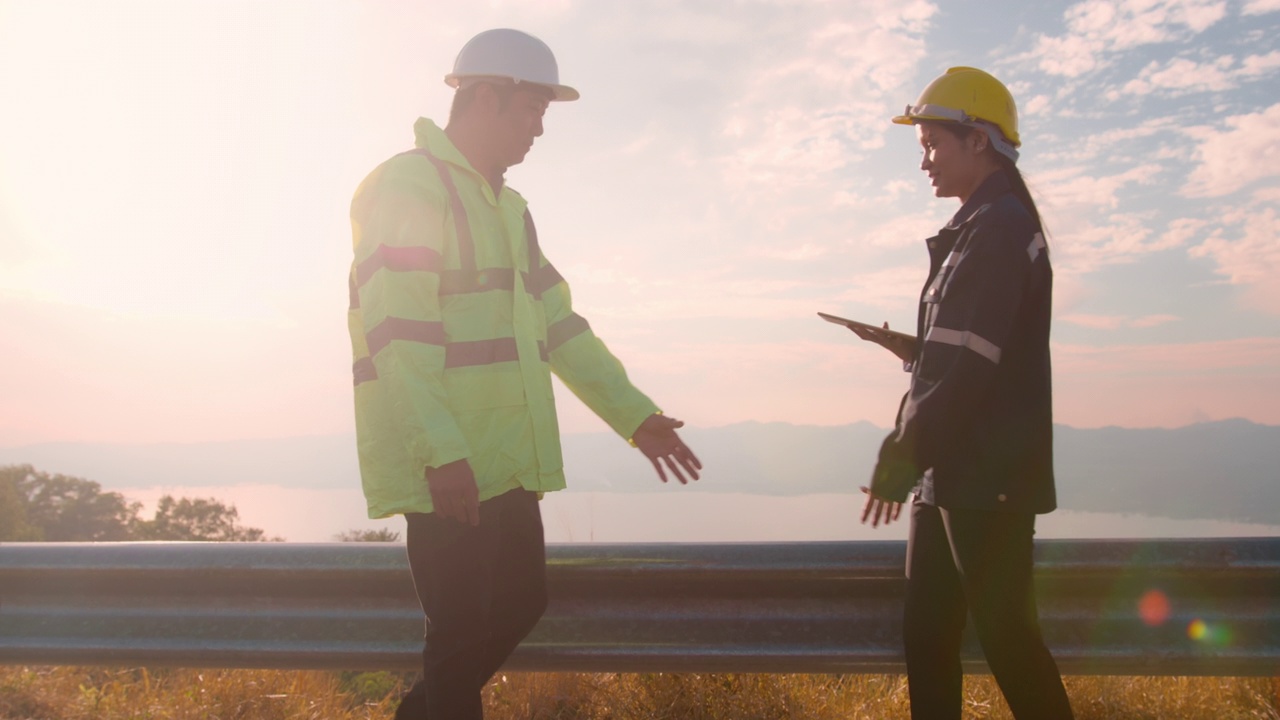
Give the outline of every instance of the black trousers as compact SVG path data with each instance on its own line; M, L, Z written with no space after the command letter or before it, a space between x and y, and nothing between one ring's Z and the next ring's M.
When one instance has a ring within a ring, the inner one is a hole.
M904 620L904 636L912 720L960 720L962 696L961 638L967 616L971 614L988 664L1016 719L1072 719L1072 712L1056 665L1042 639L1036 611L1032 581L1034 514L978 510L947 510L915 501L912 506L907 558L907 584Z
M541 617L547 605L544 536L537 495L519 488L480 503L480 524L475 527L432 514L407 514L407 553L416 590L426 618L423 677L403 698L394 717L399 720L479 720L483 717L480 691Z

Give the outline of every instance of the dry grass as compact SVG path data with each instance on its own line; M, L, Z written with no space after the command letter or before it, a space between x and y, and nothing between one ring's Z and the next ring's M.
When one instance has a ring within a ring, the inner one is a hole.
M390 673L340 673L311 671L63 668L0 666L0 720L389 720L408 677ZM495 720L839 720L908 718L905 679L900 676L768 675L734 674L511 674L497 678L485 691L486 717ZM1280 678L1067 677L1066 685L1079 719L1280 720ZM965 680L965 718L1011 718L991 677L974 675Z

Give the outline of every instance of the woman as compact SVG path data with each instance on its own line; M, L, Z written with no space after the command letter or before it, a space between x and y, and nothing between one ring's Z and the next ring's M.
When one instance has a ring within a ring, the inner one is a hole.
M880 344L904 359L912 373L910 389L901 404L895 429L882 445L861 521L876 525L896 520L909 492L916 491L910 511L904 637L913 718L961 718L961 633L971 613L989 666L1016 718L1072 718L1072 713L1055 663L1041 638L1032 588L1032 554L1035 515L1056 508L1052 461L1052 420L1049 339L1052 275L1038 211L1015 164L1020 143L1014 100L1002 83L984 71L957 66L933 81L895 123L914 125L923 151L921 169L928 174L937 197L956 197L962 205L950 222L927 242L931 263L919 306L916 343L894 342L887 334L861 330L860 337Z

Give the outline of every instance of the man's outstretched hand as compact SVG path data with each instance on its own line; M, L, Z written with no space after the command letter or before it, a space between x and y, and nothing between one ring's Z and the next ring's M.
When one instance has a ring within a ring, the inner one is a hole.
M674 431L685 424L681 421L656 413L649 416L634 433L632 440L635 445L652 463L662 482L668 481L663 465L672 472L682 484L687 484L686 472L691 480L697 480L702 466L699 460Z

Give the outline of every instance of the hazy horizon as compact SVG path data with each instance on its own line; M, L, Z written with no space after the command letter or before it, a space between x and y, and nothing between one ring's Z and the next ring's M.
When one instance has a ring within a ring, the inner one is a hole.
M568 489L546 494L541 505L547 542L766 542L906 540L906 509L900 522L876 529L858 523L863 497L856 491L783 497L701 491L695 486L664 488L659 494L648 491L606 493L574 490L572 478ZM146 511L153 510L159 496L176 492L198 497L213 497L237 508L243 526L257 527L288 542L332 542L337 533L350 530L390 528L404 537L404 520L400 516L376 521L366 518L360 488L317 490L263 486L228 486L215 493L186 491L180 486L118 489L125 497L142 502ZM1060 509L1037 518L1037 538L1131 538L1280 536L1280 524L1152 517L1137 514L1082 512Z

